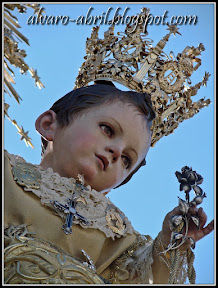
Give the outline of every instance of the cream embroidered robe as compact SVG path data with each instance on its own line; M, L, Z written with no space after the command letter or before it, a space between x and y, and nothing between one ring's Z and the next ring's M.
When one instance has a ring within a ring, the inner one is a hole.
M4 213L5 229L11 225L28 225L28 232L35 233L34 237L47 241L64 250L66 254L84 261L83 249L93 261L97 274L113 283L139 283L152 284L152 273L151 264L153 263L152 252L152 239L141 235L132 227L130 222L120 210L105 196L90 188L90 186L85 187L76 185L75 179L71 178L61 177L50 168L46 170L42 169L39 165L33 165L26 163L24 159L18 156L10 154L5 150L5 170L4 177L5 181L4 190ZM79 219L74 219L71 234L66 235L62 228L65 220L65 213L53 207L53 200L65 205L72 194L76 202L76 211L88 220L88 224L84 225ZM23 183L18 184L16 174L13 169L21 164L19 163L23 163L32 166L40 176L40 181L39 185L26 185ZM57 278L55 283L65 283L63 279L60 282ZM45 283L54 283L49 280ZM33 283L42 283L34 281L34 279Z

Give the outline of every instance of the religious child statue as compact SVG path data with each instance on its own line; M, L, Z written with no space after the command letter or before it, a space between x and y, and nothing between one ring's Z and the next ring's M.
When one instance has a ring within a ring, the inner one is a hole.
M180 187L186 194L186 200L179 199L179 205L166 215L161 231L154 240L137 232L122 211L111 202L106 196L110 190L128 182L144 163L148 151L159 139L173 132L183 120L192 117L202 108L210 104L209 99L192 102L191 98L209 77L206 73L202 82L189 88L185 83L195 69L194 62L199 66L201 62L196 60L204 48L201 43L198 48L188 47L173 60L163 58L161 53L171 34L179 33L175 26L168 26L169 33L152 48L142 37L148 34L140 24L131 34L131 25L126 26L125 35L114 36L114 24L112 24L102 39L98 38L98 27L93 29L93 33L86 43L86 58L79 71L74 90L55 102L51 108L40 115L36 121L36 128L42 137L42 159L40 165L29 164L21 157L5 152L5 178L4 215L5 226L4 233L5 241L4 260L5 284L120 284L185 283L187 276L190 283L195 283L194 256L193 250L195 243L213 230L213 220L205 227L207 217L202 208L196 208L206 195L200 187L204 178L187 166L176 172ZM116 88L113 82L117 82L126 86L133 91L122 91ZM196 197L190 202L189 193L193 187ZM148 10L143 8L140 15L146 15ZM172 71L166 78L165 71ZM93 81L94 85L87 85Z

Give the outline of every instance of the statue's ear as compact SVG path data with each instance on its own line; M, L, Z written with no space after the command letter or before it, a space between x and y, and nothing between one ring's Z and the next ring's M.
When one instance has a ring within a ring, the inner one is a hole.
M35 127L39 134L48 141L53 141L54 137L54 134L57 127L56 113L52 110L49 110L45 112L38 117L35 123Z

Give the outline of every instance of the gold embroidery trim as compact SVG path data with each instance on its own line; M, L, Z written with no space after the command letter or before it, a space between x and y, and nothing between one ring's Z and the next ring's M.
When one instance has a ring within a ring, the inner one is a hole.
M4 283L7 284L104 284L103 279L99 276L79 259L77 259L68 254L56 245L41 239L25 236L21 236L26 225L8 227L5 231L5 237L14 240L11 245L6 246L4 250ZM16 232L17 236L13 237L14 233L8 231Z
M126 227L120 213L115 210L116 208L115 206L111 205L109 205L106 210L106 216L105 216L107 224L111 230L115 233L116 233L120 235L124 235L124 231Z
M12 167L12 173L15 181L20 185L29 188L39 189L40 188L41 176L39 172L35 166L34 168L34 165L27 163L17 163L16 166Z
M119 278L118 274L120 270L121 271L122 271L123 276L127 277L128 280L128 271L123 270L123 265L127 260L127 259L132 257L135 251L146 244L152 244L153 240L152 239L149 235L137 235L137 237L133 244L118 258L113 262L112 267L112 271L109 278L109 281L113 283L116 283Z

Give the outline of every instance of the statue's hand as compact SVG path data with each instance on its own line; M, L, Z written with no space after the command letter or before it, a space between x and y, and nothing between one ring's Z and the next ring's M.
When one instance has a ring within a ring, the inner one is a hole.
M187 237L189 237L193 238L195 242L196 242L204 237L210 233L214 230L214 220L212 220L206 227L205 225L207 221L207 216L205 212L204 212L202 207L198 208L194 206L190 208L187 214L188 224L188 228ZM182 213L179 207L180 206L176 206L172 211L167 214L164 220L160 237L164 246L168 246L170 239L172 231L170 229L169 221L173 215L182 215ZM187 250L191 245L191 243L189 239L187 239L184 244L180 245L180 250ZM199 220L199 227L195 224L191 218L191 216L197 216ZM185 234L184 231L183 234Z

